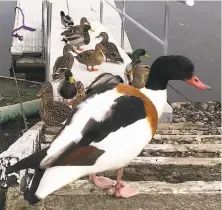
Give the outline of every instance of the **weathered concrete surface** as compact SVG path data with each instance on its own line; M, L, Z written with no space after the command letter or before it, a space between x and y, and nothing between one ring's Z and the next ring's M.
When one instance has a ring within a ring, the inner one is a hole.
M96 210L129 210L147 210L145 209L154 210L217 210L221 210L221 199L220 195L168 195L140 195L127 199L117 199L112 197L106 196L88 195L90 196L58 196L52 195L46 198L45 200L34 206L30 206L23 200L23 196L18 192L17 188L9 188L7 199L10 202L7 202L6 210Z
M15 164L17 161L22 159L34 153L38 148L41 132L42 134L43 123L44 122L40 121L33 126L22 136L13 144L5 151L0 154L0 181L5 181L6 179L5 171L7 166ZM20 182L25 173L25 170L22 170L22 171L10 174L12 175L10 176L14 176L18 178L18 182ZM6 183L3 184L6 185Z

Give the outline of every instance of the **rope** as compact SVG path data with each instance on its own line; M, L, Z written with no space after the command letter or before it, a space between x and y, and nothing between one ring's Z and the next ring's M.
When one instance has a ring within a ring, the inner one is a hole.
M23 12L21 8L19 7L15 7L15 11L16 9L20 9L19 10L21 13L23 18L22 21L22 26L19 27L13 30L11 34L13 37L17 38L21 41L23 40L23 36L19 35L16 31L20 30L21 29L27 30L30 31L36 31L36 29L29 27L25 25L25 17Z
M212 119L210 120L214 120L214 118L206 112L204 111L206 110L204 110L198 105L191 101L185 96L181 93L175 88L171 85L169 83L168 86L169 86L176 92L186 100L189 102L195 107L199 110L204 114L210 118Z
M24 123L25 129L21 132L24 132L28 130L27 120L25 114L24 107L23 109L22 101L18 85L17 78L15 74L15 70L13 60L13 58L11 63L14 76L14 79L16 84L17 92L19 97L19 101L22 113L22 115Z

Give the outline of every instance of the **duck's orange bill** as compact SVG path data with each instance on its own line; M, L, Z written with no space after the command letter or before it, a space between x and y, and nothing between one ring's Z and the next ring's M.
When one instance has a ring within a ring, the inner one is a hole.
M202 90L211 90L211 87L201 82L197 76L195 75L193 75L191 79L187 80L185 80L186 82L195 87Z

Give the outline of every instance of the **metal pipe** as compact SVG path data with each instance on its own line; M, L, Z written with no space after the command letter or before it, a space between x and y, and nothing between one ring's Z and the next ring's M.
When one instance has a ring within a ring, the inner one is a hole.
M43 46L43 57L45 60L46 56L47 40L47 6L48 2L45 0L43 1L42 16L42 22L43 26L42 24L43 30L43 40L42 38L43 42L42 44Z
M100 22L103 23L103 9L104 5L103 0L100 0Z
M123 9L122 10L123 14L121 18L121 46L124 50L124 39L125 25L125 10L126 2L127 1L123 0Z
M122 12L121 10L117 8L106 0L104 1L115 10L119 12L120 14L124 14L125 18L126 18L135 25L147 34L156 41L160 44L163 45L163 41L147 29L141 25L136 21L128 15L127 14Z
M168 42L169 26L169 14L170 4L170 0L166 0L165 3L165 13L164 28L164 33L163 48L163 54L166 55L167 55L168 51Z
M50 74L49 76L50 70L50 56L51 40L51 27L52 11L52 3L50 2L48 2L47 13L48 13L47 24L47 48L46 63L46 69L45 80L48 81L50 80Z

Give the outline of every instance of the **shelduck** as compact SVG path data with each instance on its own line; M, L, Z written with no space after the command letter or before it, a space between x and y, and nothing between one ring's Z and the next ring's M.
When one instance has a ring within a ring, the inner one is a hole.
M121 181L124 167L140 154L143 148L149 143L156 131L158 123L158 117L162 114L167 98L166 89L169 80L182 80L202 90L208 90L210 87L202 83L194 73L194 65L188 58L178 55L174 56L162 56L156 59L152 65L149 77L145 87L140 90L126 84L107 84L94 89L78 107L74 109L65 124L64 129L59 132L50 146L20 161L7 169L8 174L25 168L36 167L34 175L29 186L24 194L24 198L31 204L34 204L65 185L74 181L86 175L90 175L92 181L97 185L107 190L107 194L111 194L117 197L129 197L137 194L136 190L128 186ZM107 178L94 176L97 173L108 170L117 170L117 178L116 182Z

